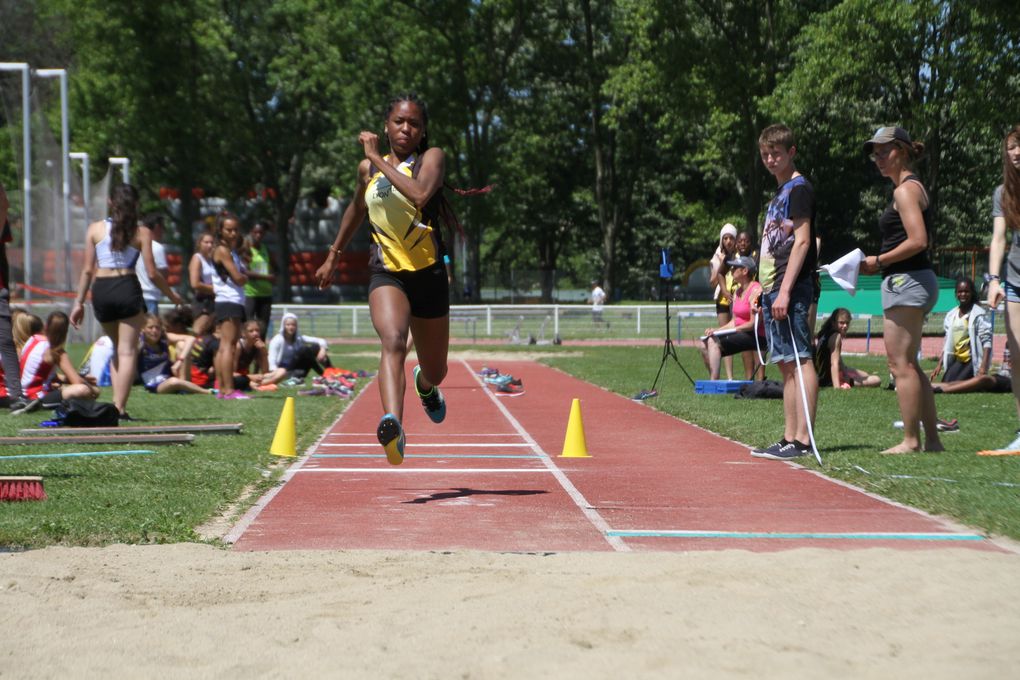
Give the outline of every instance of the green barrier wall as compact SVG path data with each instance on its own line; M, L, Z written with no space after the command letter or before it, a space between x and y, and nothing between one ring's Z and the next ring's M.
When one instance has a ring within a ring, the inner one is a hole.
M827 273L822 272L822 291L818 307L818 315L829 315L835 308L844 307L850 310L853 315L868 314L880 317L883 313L881 301L881 275L859 276L856 296L851 296L836 284ZM947 312L958 304L955 297L956 280L938 276L939 296L933 312Z

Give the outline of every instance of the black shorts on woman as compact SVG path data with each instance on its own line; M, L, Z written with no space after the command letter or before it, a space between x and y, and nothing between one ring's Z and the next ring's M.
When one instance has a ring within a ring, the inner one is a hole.
M244 323L247 319L245 308L243 304L231 302L215 302L214 309L214 322L218 325L223 322L232 320L236 320L240 323Z
M760 348L767 348L767 339L763 336L756 337L751 331L738 331L731 333L712 337L719 344L721 356L730 356L748 351L754 351Z
M376 289L385 286L393 286L401 290L408 299L412 317L427 319L440 318L449 314L449 284L445 267L440 261L428 268L416 271L373 271L370 278L369 295Z
M123 275L110 277L97 277L92 283L92 302L93 310L97 320L101 323L109 323L132 318L146 312L146 308L140 284L136 274L132 273Z

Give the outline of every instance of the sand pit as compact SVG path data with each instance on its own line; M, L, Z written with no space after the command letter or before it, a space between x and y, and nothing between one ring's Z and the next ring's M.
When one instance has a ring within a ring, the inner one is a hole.
M610 554L572 553L545 555L476 553L334 552L241 553L195 544L164 546L115 546L104 548L56 548L0 555L0 645L2 677L256 677L491 678L750 677L1001 678L1014 676L1020 660L1020 556L964 550L902 551L880 550L844 551L800 550L766 554L727 552Z

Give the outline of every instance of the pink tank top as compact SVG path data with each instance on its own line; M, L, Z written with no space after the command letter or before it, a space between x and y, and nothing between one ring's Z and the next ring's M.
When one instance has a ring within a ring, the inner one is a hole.
M735 294L732 307L733 321L735 326L750 322L752 313L751 301L758 295L761 290L761 284L757 282L751 282L746 288L739 293ZM764 323L760 316L756 334L760 335L764 335Z

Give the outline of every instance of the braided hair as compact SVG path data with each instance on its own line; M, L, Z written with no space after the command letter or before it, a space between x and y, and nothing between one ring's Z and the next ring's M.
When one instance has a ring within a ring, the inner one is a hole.
M470 196L489 193L494 188L490 185L480 188L463 189L452 186L444 179L443 185L430 201L423 211L423 215L432 214L449 229L455 229L463 239L467 238L462 226L443 190L448 189L461 196ZM423 126L421 139L415 150L416 157L420 158L429 147L428 132L428 109L426 103L416 92L406 92L392 97L388 103L385 113L384 120L388 120L389 116L398 104L406 102L416 105L421 113Z

